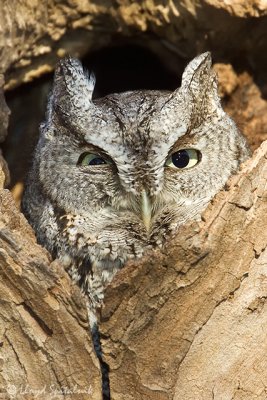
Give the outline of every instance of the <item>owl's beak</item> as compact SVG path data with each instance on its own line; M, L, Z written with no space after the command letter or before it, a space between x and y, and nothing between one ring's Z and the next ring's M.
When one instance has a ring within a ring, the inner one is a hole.
M146 230L149 231L150 227L151 218L152 208L151 201L149 196L145 190L143 190L141 194L141 207L142 219L144 223Z

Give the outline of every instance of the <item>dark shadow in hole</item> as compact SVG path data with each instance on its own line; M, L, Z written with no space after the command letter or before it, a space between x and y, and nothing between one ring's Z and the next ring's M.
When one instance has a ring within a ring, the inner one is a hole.
M122 45L99 50L95 52L91 53L82 60L86 68L95 73L96 77L95 97L102 97L108 94L113 93L142 89L159 90L173 90L180 86L181 78L168 70L157 55L143 47L135 45Z
M31 83L23 85L18 88L6 93L6 101L11 111L7 137L2 147L4 156L8 163L11 175L11 180L10 189L18 182L24 182L25 176L31 164L32 153L37 143L39 132L39 125L44 119L46 105L48 94L50 90L53 74L48 74Z

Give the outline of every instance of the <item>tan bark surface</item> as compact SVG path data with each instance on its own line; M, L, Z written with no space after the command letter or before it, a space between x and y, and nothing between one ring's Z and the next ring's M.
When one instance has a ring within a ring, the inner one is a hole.
M58 398L77 399L101 399L101 383L97 360L94 353L88 332L87 315L83 299L77 287L73 285L64 269L56 261L52 262L48 253L36 243L34 234L23 216L19 213L9 192L3 189L0 193L0 398L31 399L36 398L47 399Z
M149 254L141 261L129 264L118 274L107 290L100 325L104 355L110 367L111 400L163 399L189 400L267 400L267 323L266 299L267 295L267 164L267 141L243 169L215 199L203 215L202 222L188 225L180 229L164 250ZM210 50L216 62L225 109L234 117L241 129L245 131L253 148L266 138L267 127L266 81L267 59L266 45L267 23L267 1L175 0L161 3L155 0L135 2L124 0L49 0L45 2L26 0L0 0L0 71L5 73L6 88L11 89L53 70L56 60L68 53L80 57L104 46L125 43L135 43L153 50L177 77L183 63L203 51ZM46 251L36 244L34 234L15 205L9 192L0 190L0 398L9 399L101 399L101 377L88 330L84 300L63 269ZM0 142L5 139L9 112L0 93ZM0 188L6 178L0 168ZM237 73L231 64L240 66ZM20 149L25 146L22 138ZM5 168L2 157L0 163Z
M111 391L116 399L181 399L185 400L202 399L240 400L267 399L267 368L267 303L267 193L266 189L267 173L267 141L262 146L245 166L239 175L233 177L230 187L226 191L219 193L203 215L203 221L180 229L163 253L158 251L147 256L142 262L129 265L118 274L107 291L102 318L101 330L105 338L103 345L105 356L110 368Z
M264 72L267 65L264 38L267 32L267 6L264 0L224 2L217 0L204 0L200 2L196 0L177 0L161 3L156 0L135 2L119 0L60 0L56 1L0 0L1 29L0 34L0 71L9 70L7 78L7 87L11 88L32 80L36 77L53 70L56 60L68 53L81 56L88 52L109 44L117 44L124 41L138 43L156 51L175 72L177 68L177 56L187 60L197 53L210 49L216 57L243 57L249 64L258 65Z

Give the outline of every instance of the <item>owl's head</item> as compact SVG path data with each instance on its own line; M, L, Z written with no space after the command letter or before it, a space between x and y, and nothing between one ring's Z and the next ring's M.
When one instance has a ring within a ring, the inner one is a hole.
M173 227L193 218L199 213L215 193L222 188L229 176L237 170L239 164L248 154L245 141L230 118L222 109L218 95L216 75L211 68L211 58L209 53L205 53L192 60L183 73L181 87L172 93L160 91L138 91L114 94L96 100L92 98L95 81L94 76L87 73L78 60L70 58L61 61L56 70L53 89L49 103L46 122L42 125L38 151L39 176L44 190L53 204L67 212L102 221L102 226L109 226L111 221L135 221L135 226L148 233L167 225Z

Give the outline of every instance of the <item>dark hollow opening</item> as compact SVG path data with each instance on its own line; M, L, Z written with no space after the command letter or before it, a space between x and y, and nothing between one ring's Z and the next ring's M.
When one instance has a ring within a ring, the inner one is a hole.
M135 45L123 45L121 46L113 46L102 49L89 54L82 60L87 69L95 72L96 78L95 97L102 97L108 94L113 93L142 89L159 90L175 90L180 84L180 77L175 74L167 68L165 63L162 62L158 56L149 50L143 47Z

